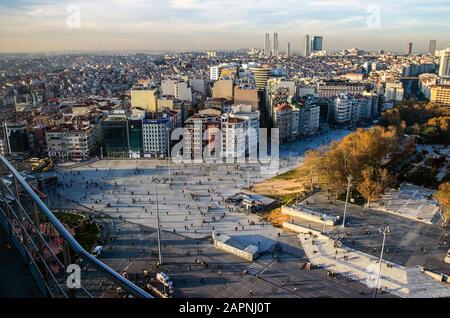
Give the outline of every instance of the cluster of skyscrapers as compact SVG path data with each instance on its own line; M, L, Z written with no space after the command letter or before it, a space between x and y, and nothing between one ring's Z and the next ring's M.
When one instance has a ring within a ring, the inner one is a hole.
M310 35L305 35L304 40L304 56L308 56L313 52L322 51L323 49L323 37L321 36L313 36L311 40Z
M305 35L304 40L303 52L304 56L309 56L313 52L323 51L323 36L313 36L312 39L310 35ZM273 33L273 39L270 38L270 33L266 33L264 43L264 55L267 57L272 57L270 56L278 57L280 53L279 46L279 42L278 33ZM289 56L291 55L291 44L292 43L288 42L286 48L286 55Z

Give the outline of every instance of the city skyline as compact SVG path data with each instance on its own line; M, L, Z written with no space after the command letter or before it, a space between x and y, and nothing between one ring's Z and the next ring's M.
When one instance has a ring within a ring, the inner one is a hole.
M279 47L285 48L289 41L293 52L303 51L303 39L305 34L319 34L325 38L324 49L330 51L353 47L369 50L380 49L404 53L405 43L412 42L414 52L427 52L430 40L437 40L437 50L450 46L449 27L446 21L450 8L450 4L440 0L426 1L422 0L390 2L383 0L368 4L361 0L353 0L343 3L332 0L310 1L285 1L281 3L271 0L242 2L235 0L220 1L182 0L151 1L135 0L129 1L117 0L109 1L99 0L91 1L81 0L76 2L27 0L14 1L6 0L0 6L0 52L95 51L200 50L230 50L242 48L264 47L264 33L279 33ZM77 13L81 17L77 25Z

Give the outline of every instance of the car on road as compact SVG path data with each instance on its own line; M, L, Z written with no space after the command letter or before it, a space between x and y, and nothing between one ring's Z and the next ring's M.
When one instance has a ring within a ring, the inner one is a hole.
M103 250L103 246L99 246L101 245L97 246L93 249L91 253L92 253L92 255L98 258L102 254Z
M158 281L165 286L171 289L173 288L173 283L169 276L166 274L162 272L158 273L157 272L156 279Z

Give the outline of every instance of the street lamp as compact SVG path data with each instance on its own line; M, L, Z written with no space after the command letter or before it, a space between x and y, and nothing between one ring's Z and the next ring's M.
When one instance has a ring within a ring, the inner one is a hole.
M171 138L170 133L170 127L166 127L167 137L167 156L169 163L169 187L171 183L171 158L170 141Z
M351 186L353 179L351 175L350 174L347 178L348 182L347 187L346 199L344 208L344 212L343 219L342 228L345 228L346 215L350 193Z
M159 256L159 265L162 265L161 245L161 239L160 226L159 207L158 196L157 185L155 182L155 189L156 201L157 227L158 248Z
M380 256L378 273L377 278L377 282L375 286L374 297L376 299L378 287L380 279L381 273L382 263L382 259L384 251L386 236L389 235L390 235L390 227L386 224L384 224L379 230L380 233L383 234L383 239L381 252Z

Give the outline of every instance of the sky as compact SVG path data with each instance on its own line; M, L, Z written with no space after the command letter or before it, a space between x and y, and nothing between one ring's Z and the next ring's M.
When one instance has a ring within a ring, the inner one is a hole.
M92 51L205 50L227 50L256 47L263 48L265 32L279 34L280 50L285 50L287 42L291 42L291 48L296 51L303 49L303 38L305 34L324 36L324 49L332 51L355 47L368 50L383 50L404 52L407 42L413 42L415 52L427 51L429 40L436 39L438 48L450 47L450 0L217 0L28 0L0 0L0 52Z

